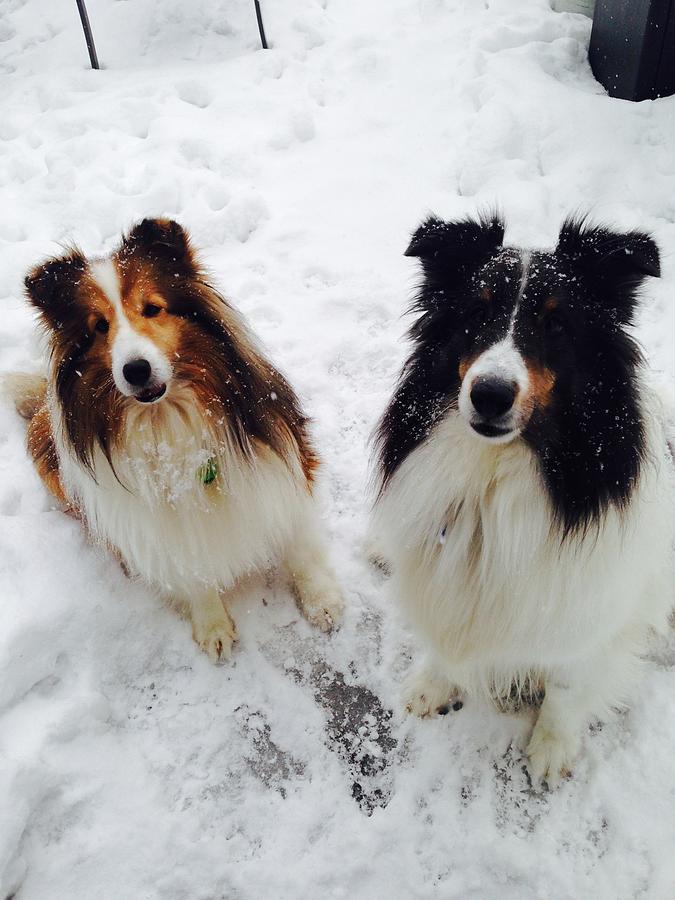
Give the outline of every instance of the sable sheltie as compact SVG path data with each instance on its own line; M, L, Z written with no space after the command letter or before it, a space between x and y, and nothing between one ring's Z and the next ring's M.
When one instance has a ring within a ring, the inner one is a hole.
M246 574L285 562L301 609L310 622L327 631L340 620L342 598L326 560L312 496L312 483L317 460L307 435L307 421L289 384L263 355L239 315L207 281L183 228L174 221L146 219L133 228L110 257L88 260L77 249L36 267L25 279L26 291L48 333L51 351L48 379L15 376L12 386L19 411L29 419L28 445L38 471L51 493L81 516L92 536L114 550L130 573L139 575L189 611L195 640L215 662L229 657L236 632L226 605L227 592Z
M536 693L544 697L527 750L532 778L553 783L572 766L588 722L625 703L651 629L665 629L671 605L675 510L674 468L666 446L664 412L647 382L641 353L630 332L638 287L646 275L659 276L659 253L651 237L638 231L622 234L575 219L564 223L554 252L532 252L503 247L504 224L496 216L449 223L430 217L415 233L406 255L421 259L424 280L413 307L418 316L410 332L414 348L378 430L379 482L373 533L393 571L392 583L429 655L405 686L407 710L425 716L461 707L463 693L482 689L494 698Z

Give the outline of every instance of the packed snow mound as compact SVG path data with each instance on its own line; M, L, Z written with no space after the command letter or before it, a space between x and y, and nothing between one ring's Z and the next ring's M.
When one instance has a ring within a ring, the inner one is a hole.
M505 716L474 703L440 720L422 722L403 717L399 685L417 650L388 595L386 579L364 559L368 437L392 389L405 352L403 311L417 280L415 266L402 257L410 232L430 210L448 219L497 204L506 213L508 242L551 246L564 215L581 209L618 226L650 229L662 249L663 278L646 284L638 337L672 392L675 270L675 97L636 105L608 98L592 77L586 57L590 20L552 11L547 0L298 0L262 5L271 50L261 51L250 0L97 0L88 6L103 69L91 72L75 5L40 0L6 0L0 25L0 200L1 370L36 370L44 353L22 293L22 276L33 263L72 240L94 255L112 248L122 230L145 215L175 216L189 229L217 283L249 319L313 416L315 440L324 460L321 500L334 558L348 603L344 627L330 639L310 630L281 583L260 580L231 608L241 637L231 666L214 668L193 644L188 627L142 585L126 579L114 559L88 545L78 523L55 510L26 457L23 423L5 400L0 406L0 896L19 899L197 900L313 897L601 900L673 897L675 686L673 641L657 648L632 710L592 729L573 779L551 794L532 791L523 765L528 716Z

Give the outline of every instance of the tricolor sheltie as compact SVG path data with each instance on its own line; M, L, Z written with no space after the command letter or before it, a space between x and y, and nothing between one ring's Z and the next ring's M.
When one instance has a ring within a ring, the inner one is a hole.
M646 275L659 276L659 253L650 236L637 232L620 234L571 219L564 223L554 252L530 252L502 247L504 224L496 217L447 223L430 217L414 235L406 255L421 259L424 279L413 309L419 315L411 331L414 348L378 430L379 492L375 507L374 535L393 571L392 583L429 655L407 683L407 709L424 716L460 707L462 693L480 690L501 699L515 692L545 695L527 751L533 778L555 782L573 763L589 720L625 703L651 629L665 629L672 604L672 557L675 521L675 489L661 406L647 384L640 351L629 331L636 303L636 290Z
M317 464L296 395L286 381L264 357L239 315L207 282L183 228L171 220L144 220L126 236L110 257L89 260L76 250L38 266L26 278L26 291L48 333L51 351L48 379L13 378L18 409L29 419L28 445L38 471L53 494L82 517L91 535L117 553L130 573L139 575L189 611L195 640L214 661L229 658L236 628L223 600L241 577L280 561L287 565L302 612L313 623L326 631L339 621L343 601L325 557L312 495L313 474Z

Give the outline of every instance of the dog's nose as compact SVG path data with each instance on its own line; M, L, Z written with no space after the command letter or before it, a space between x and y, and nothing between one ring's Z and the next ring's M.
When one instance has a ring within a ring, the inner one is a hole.
M515 383L507 381L494 377L478 377L472 386L470 395L471 401L476 411L482 416L487 419L495 418L504 414L513 406L517 390Z
M126 363L123 367L123 375L127 382L133 386L138 387L144 386L149 380L151 373L151 364L145 359L139 358Z

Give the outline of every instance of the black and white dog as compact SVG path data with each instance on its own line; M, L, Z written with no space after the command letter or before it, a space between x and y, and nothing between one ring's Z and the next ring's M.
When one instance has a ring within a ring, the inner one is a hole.
M664 629L672 604L672 553L675 536L675 482L664 431L664 410L646 382L641 352L628 331L636 304L636 290L646 275L659 276L659 251L650 236L639 232L621 234L574 219L564 223L555 251L531 252L502 246L504 225L495 217L449 223L430 217L414 234L406 255L421 258L424 279L413 308L419 315L410 332L414 348L378 430L379 492L375 507L374 535L393 570L393 586L430 654L406 686L406 708L422 716L443 712L466 691L482 690L497 698L531 686L546 692L527 751L533 778L555 782L573 764L587 722L626 702L651 628Z

